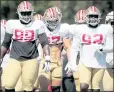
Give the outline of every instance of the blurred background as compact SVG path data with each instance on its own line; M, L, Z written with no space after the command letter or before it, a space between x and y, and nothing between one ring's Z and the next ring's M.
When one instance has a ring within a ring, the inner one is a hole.
M37 0L33 1L33 0L32 1L28 0L29 1L32 3L35 9L35 12L40 14L43 15L46 9L53 6L56 6L60 8L62 12L63 18L62 17L62 22L65 23L65 22L71 24L75 23L74 21L74 17L77 11L81 9L87 9L89 6L94 5L98 8L99 8L102 14L102 18L101 22L104 23L104 20L106 16L106 14L113 10L114 10L114 0L91 0L93 1L89 0L81 1L82 0L66 1L59 0L61 1L55 0L56 1L44 0ZM22 1L25 1L23 0L17 0L13 1L9 0L0 0L1 4L1 9L0 7L1 15L1 19L6 19L6 20L19 18L18 17L16 13L17 8L18 4Z

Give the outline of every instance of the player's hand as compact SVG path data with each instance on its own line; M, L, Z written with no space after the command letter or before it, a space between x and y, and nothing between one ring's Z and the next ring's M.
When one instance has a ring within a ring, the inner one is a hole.
M77 65L74 65L70 62L69 61L65 67L65 71L67 71L66 74L74 72L78 70L78 69Z
M51 64L50 60L46 60L43 66L43 70L46 72L49 72L50 70L50 62Z

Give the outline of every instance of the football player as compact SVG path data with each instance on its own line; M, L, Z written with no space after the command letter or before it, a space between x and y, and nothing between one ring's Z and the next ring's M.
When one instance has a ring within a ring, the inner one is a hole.
M7 67L6 68L10 54L10 48L9 48L6 54L3 59L3 61L1 65L3 71L2 74L1 78L2 82L2 89L4 92L5 80L5 79L9 77L6 75L5 77L4 72L5 72ZM6 22L8 21L4 20L1 20L1 45L4 39L6 27ZM15 87L15 90L18 91L22 91L22 86L21 77L20 77Z
M90 6L86 11L85 16L85 20L87 24L78 25L76 28L75 35L73 38L73 40L71 48L70 63L69 61L67 67L69 71L68 73L72 71L77 71L78 68L79 72L80 86L80 91L85 92L87 92L89 87L90 82L92 86L92 90L96 92L99 92L100 90L99 84L101 83L104 73L104 71L106 67L106 53L110 53L113 52L113 43L112 34L113 30L111 26L108 24L100 24L101 14L98 8L94 6ZM80 51L80 55L79 66L77 66L75 61L77 57L76 57L78 53L79 49ZM76 55L75 57L73 56Z
M9 57L9 51L8 51L4 58L2 63L1 66L2 67L4 67L2 70L2 75L0 81L1 79L1 83L0 87L3 88L4 84L3 85L4 81L3 83L4 79L4 75L3 74L5 66L6 66L8 57ZM1 45L4 39L6 26L5 28L5 26L7 21L3 19L0 21L1 25L0 23L1 31L0 29L1 33L0 31L1 35Z
M3 72L9 77L5 79L5 92L15 92L15 86L21 74L22 77L23 89L25 92L27 91L32 92L34 83L38 74L38 66L37 62L38 52L37 48L36 43L37 38L39 38L41 45L45 53L45 57L44 70L46 72L50 71L49 67L50 63L50 54L48 42L48 39L45 33L45 26L43 22L39 20L34 20L33 16L34 10L34 8L31 3L27 1L24 1L20 3L17 9L17 14L19 15L19 19L17 20L8 20L6 24L6 31L4 40L2 44L1 51L1 63L7 51L10 46L11 40L12 42L12 44L10 53L10 57L8 61L7 70L6 72Z
M103 78L103 88L105 92L114 91L114 87L113 80L114 80L113 75L114 71L113 68L114 70L113 57L113 53L108 53L106 57L107 67L105 70ZM105 21L106 21L106 24L110 24L113 28L114 26L114 11L111 11L111 12L107 14ZM114 37L114 34L113 35Z
M46 26L46 30L45 31L49 41L50 50L51 64L51 71L50 73L46 73L41 70L39 70L40 74L39 75L39 79L40 89L41 91L45 91L60 92L60 89L62 77L62 73L61 58L61 51L63 47L63 43L65 47L67 52L67 56L69 57L70 40L68 39L70 38L69 31L69 24L66 23L62 24L61 22L62 14L59 8L57 8L58 10L55 9L55 7L51 7L53 8L49 8L45 11L44 16L44 22ZM41 63L45 62L42 59ZM40 63L41 67L43 67L42 64L41 65Z
M39 56L37 57L38 64L40 64L41 61L43 57L43 50L40 43L39 40L36 41L36 44L39 47L37 48L39 52ZM39 76L38 75L34 85L34 91L36 91L37 92L39 90L38 80L39 78L38 78ZM34 17L35 20L40 20L43 21L43 16L41 14L35 14ZM42 67L39 67L39 70L41 70L40 68L42 68ZM41 66L39 65L39 66ZM39 72L39 71L38 71ZM38 74L39 75L39 74Z
M86 10L82 9L78 11L75 16L75 22L76 24L70 26L72 28L70 29L74 28L75 29L76 26L76 25L80 25L85 23L85 11ZM80 92L78 91L80 91L80 86L79 75L79 71L77 71L73 73L74 79L75 79L76 91ZM81 52L78 52L77 58L76 62L78 63L76 63L78 66L80 57L79 53ZM74 34L72 33L73 31L72 29L72 32L70 33ZM75 30L74 29L74 31L75 33ZM73 27L73 26L74 26L75 27Z
M68 77L67 78L66 76L64 81L66 80L66 82L64 82L64 83L65 87L66 88L62 89L68 92L69 92L73 91L74 92L74 88L73 87L74 83L73 85L74 81L70 81L73 80L73 77L74 76L75 84L76 88L76 91L80 91L80 87L79 76L79 72L77 71L72 74L74 75L72 76ZM82 9L80 10L76 13L74 18L75 22L75 24L70 25L70 30L69 30L72 36L73 39L73 36L76 30L75 29L77 25L80 25L85 23L85 17L84 19L85 15L85 11L86 10ZM76 61L77 61L77 66L78 64L79 59L79 55L78 53L78 57ZM65 62L64 60L63 64ZM67 63L66 61L66 63L65 66ZM76 64L76 63L75 62L75 64Z

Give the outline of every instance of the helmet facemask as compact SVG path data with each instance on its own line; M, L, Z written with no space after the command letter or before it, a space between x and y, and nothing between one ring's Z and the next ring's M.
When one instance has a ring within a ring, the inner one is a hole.
M17 14L19 14L19 18L22 22L27 23L28 23L33 19L33 15L32 11L28 11L26 12L21 12Z
M99 24L100 22L100 20L99 15L89 14L91 15L87 15L86 18L87 25L88 24L92 26L95 26Z
M54 30L59 24L60 23L59 20L55 19L57 20L46 20L45 22L48 28L52 30Z

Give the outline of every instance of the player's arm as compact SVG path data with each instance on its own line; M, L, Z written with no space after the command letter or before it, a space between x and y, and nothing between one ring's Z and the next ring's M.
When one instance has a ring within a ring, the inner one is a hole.
M4 39L0 50L1 52L1 58L0 56L1 60L2 60L10 46L12 38L12 33L9 23L10 25L9 21L10 22L9 20L6 24L6 30Z
M68 60L68 62L70 58L70 54L71 42L71 38L65 38L64 40L63 38L64 48L66 51Z
M45 32L45 24L44 26L40 26L42 27L38 30L41 31L39 33L39 37L38 35L40 43L42 47L45 54L45 62L43 66L43 70L46 72L49 72L50 70L50 53L49 44L47 36Z
M70 62L74 65L76 65L76 61L78 57L77 57L79 52L80 46L81 46L79 37L77 36L79 35L74 35L72 42L70 53Z
M6 32L5 35L4 40L1 47L1 61L5 55L6 54L8 49L9 49L11 43L11 39L12 35Z
M69 48L70 53L69 51L70 55L69 62L67 64L65 68L66 71L67 69L67 74L73 71L77 71L77 67L76 63L78 52L80 48L80 41L78 37L77 36L75 37L74 35L73 40L71 46L70 50Z
M63 25L65 29L62 33L63 40L64 46L65 51L66 50L68 61L70 60L70 54L71 42L71 35L69 31L69 27L71 27L67 24L65 24Z
M50 56L50 52L49 47L48 39L46 35L46 33L43 33L39 35L39 40L45 54L45 56L48 56L46 57Z
M108 32L106 37L105 44L102 49L100 49L102 52L107 53L112 53L113 51L113 29L110 25L108 29L109 29L109 32Z

